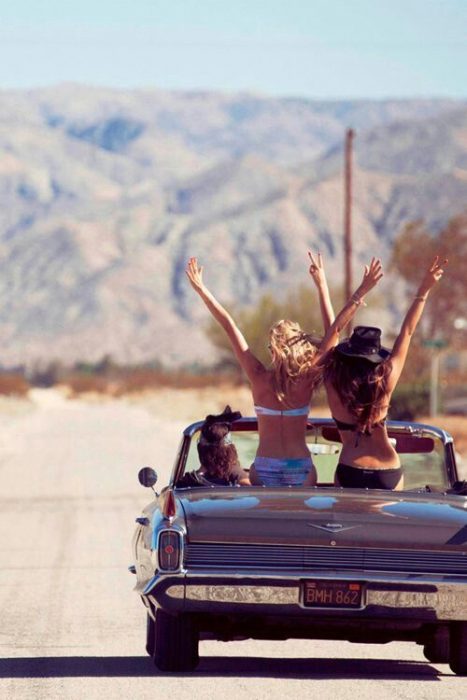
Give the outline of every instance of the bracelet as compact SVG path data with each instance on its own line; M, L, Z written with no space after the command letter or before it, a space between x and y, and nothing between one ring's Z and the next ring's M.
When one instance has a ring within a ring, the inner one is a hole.
M368 305L360 298L355 295L354 295L350 298L350 302L355 304L357 306L361 306L359 305L366 306Z
M415 300L426 301L427 297L427 295L416 295L414 298Z

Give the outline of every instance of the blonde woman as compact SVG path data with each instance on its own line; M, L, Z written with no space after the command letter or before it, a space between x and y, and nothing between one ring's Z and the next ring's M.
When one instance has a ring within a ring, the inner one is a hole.
M259 442L255 459L250 471L251 484L271 486L308 486L316 483L316 471L306 444L306 427L310 401L314 391L322 379L322 360L325 354L337 344L340 332L350 321L366 295L382 278L381 262L374 257L365 269L362 282L334 320L322 258L319 253L316 258L309 252L310 262L309 272L317 288L325 332L324 338L320 341L307 335L295 321L280 320L270 329L268 346L271 354L271 365L267 368L254 356L241 332L230 315L216 299L203 282L203 269L194 257L190 258L186 271L190 284L203 301L214 318L226 332L236 357L250 382L258 421Z

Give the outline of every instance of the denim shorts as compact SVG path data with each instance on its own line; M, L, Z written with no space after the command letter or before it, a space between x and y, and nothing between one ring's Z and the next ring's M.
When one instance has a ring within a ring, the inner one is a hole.
M313 467L311 457L291 458L276 458L260 456L256 456L253 465L257 475L261 482L266 486L302 486L307 476Z

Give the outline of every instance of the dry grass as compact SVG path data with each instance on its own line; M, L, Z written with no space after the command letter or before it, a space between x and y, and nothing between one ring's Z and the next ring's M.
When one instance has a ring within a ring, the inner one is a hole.
M72 398L78 397L84 394L94 393L110 397L118 397L149 392L157 392L169 388L176 391L191 390L206 390L226 382L226 378L218 375L208 374L194 374L183 371L179 371L170 373L148 368L136 368L123 370L112 371L107 375L82 372L73 372L66 374L62 377L61 384L68 387Z

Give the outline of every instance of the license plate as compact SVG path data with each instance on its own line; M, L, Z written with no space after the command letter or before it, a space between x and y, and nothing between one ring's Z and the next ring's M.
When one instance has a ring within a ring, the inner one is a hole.
M303 599L304 605L308 607L331 608L362 608L362 584L357 582L347 582L333 581L313 580L304 582L304 594Z

